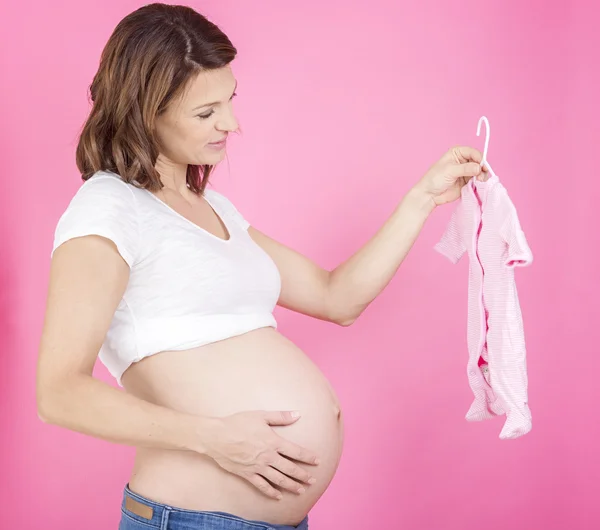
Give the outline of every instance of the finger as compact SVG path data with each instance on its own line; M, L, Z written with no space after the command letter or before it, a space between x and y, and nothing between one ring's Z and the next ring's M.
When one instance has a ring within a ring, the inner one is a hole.
M467 146L457 146L453 148L452 147L451 152L455 160L460 163L468 162L472 162L481 163L483 159L483 154L478 150L474 148Z
M472 177L479 176L481 172L481 168L479 164L472 162L468 163L464 163L450 166L449 171L450 175L456 179L463 177L467 177L468 178Z
M278 411L274 412L266 411L262 414L264 418L269 425L276 426L283 426L291 424L297 421L300 416L299 412L295 411Z
M309 473L297 465L283 457L280 456L275 462L271 464L272 467L288 476L308 484L314 484L316 481Z
M251 474L244 477L262 493L266 496L278 500L282 500L282 494L277 490L266 480L262 476L255 474Z
M283 474L277 470L269 466L268 465L265 469L260 471L260 473L263 477L267 479L273 484L277 485L279 488L287 490L294 493L300 494L306 491L302 485L288 477Z
M281 439L284 441L278 451L280 454L293 459L300 462L306 463L312 465L318 465L320 462L317 456L311 452L299 446L288 441Z

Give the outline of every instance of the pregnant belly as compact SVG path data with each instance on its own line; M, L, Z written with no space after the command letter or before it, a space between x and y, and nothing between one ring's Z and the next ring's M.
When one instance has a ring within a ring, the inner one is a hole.
M223 511L248 519L265 521L275 524L297 525L308 513L332 480L341 456L343 440L343 424L338 400L328 381L311 360L297 347L273 328L262 328L239 336L190 350L159 353L132 365L121 379L127 391L151 402L187 413L210 416L225 416L247 410L299 410L301 418L292 425L273 428L279 435L316 453L322 462L317 466L299 464L316 478L316 484L304 486L306 491L300 495L283 490L283 499L278 501L266 497L247 481L224 470L208 457L189 451L172 451L138 448L134 468L129 483L132 490L150 499L176 507L194 510Z

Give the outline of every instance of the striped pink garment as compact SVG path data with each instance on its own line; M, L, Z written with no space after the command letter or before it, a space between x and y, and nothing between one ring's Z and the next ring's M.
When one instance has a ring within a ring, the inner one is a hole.
M467 370L469 383L475 398L466 415L467 421L479 421L503 414L507 417L500 434L501 439L516 438L529 432L532 426L531 412L528 405L527 386L526 351L522 318L514 276L514 267L530 265L534 259L520 224L515 207L497 176L493 174L486 183L472 179L463 187L460 200L442 237L434 248L455 264L467 250L469 258L468 306L467 339L469 355Z

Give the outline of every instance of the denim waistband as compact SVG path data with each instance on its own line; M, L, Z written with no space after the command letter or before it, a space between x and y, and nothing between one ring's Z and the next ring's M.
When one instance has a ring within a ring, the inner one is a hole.
M197 511L174 507L148 499L134 492L129 488L129 484L125 485L121 509L125 516L145 525L159 529L166 528L177 530L180 524L182 529L196 528L201 529L236 530L308 530L308 516L297 526L281 525L255 520L248 520L229 513L214 511ZM129 498L145 506L140 508L138 504L134 513L126 506Z

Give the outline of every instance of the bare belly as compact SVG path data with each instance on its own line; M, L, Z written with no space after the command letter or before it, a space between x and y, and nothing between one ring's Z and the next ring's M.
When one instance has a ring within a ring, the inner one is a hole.
M318 454L322 462L317 466L301 465L318 480L314 485L303 485L307 491L300 495L283 490L283 499L278 501L266 497L245 480L224 470L208 457L189 451L173 451L138 448L134 467L129 483L132 490L150 499L176 507L194 510L224 511L249 519L266 521L275 524L297 525L308 513L332 480L341 456L343 440L343 424L338 400L328 381L311 360L296 346L273 328L262 328L239 336L186 351L165 352L151 356L131 366L121 379L127 391L150 402L192 414L211 416L224 416L247 410L299 410L302 417L293 425L272 428L280 435Z

